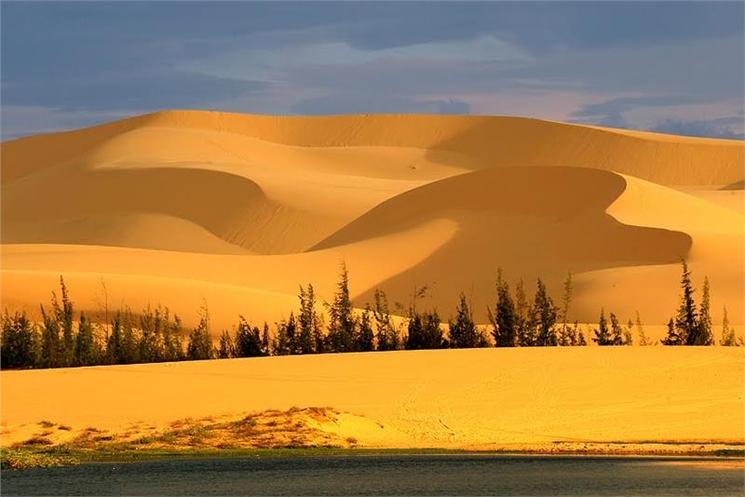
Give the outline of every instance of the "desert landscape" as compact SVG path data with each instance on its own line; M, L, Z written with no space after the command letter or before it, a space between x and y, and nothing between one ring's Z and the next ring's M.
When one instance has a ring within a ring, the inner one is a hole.
M358 316L380 289L390 298L394 322L404 324L411 305L437 310L445 323L453 314L461 292L486 337L499 281L525 282L530 296L539 277L558 303L567 273L572 274L573 294L565 320L582 328L589 346L406 351L251 358L2 372L2 445L28 447L68 446L81 450L201 449L295 447L399 448L599 453L704 454L740 452L745 434L745 357L740 347L639 347L596 347L591 339L602 307L625 323L640 315L649 345L662 340L680 299L680 260L686 260L697 289L706 275L711 285L711 328L718 345L724 306L737 337L745 324L743 252L745 248L744 142L696 138L511 117L360 115L320 117L278 117L195 111L166 111L83 129L5 141L2 145L2 304L7 313L24 312L32 322L44 320L38 309L63 278L78 311L93 317L99 333L110 334L109 317L118 310L165 306L180 317L184 333L200 324L200 306L209 308L211 342L216 346L223 330L234 331L240 314L253 323L283 323L298 306L298 286L313 284L320 304L334 300L342 263L350 272L350 297ZM325 320L331 307L318 306Z
M625 321L639 312L645 324L664 325L678 304L679 261L685 257L698 284L707 275L712 285L714 322L720 323L724 304L733 326L745 325L743 264L745 204L742 141L683 137L508 117L374 115L317 117L278 117L170 110L80 130L11 140L2 144L2 302L5 307L35 313L63 274L81 311L100 312L105 297L112 307L166 304L191 327L198 321L197 310L206 299L215 329L230 328L240 314L273 324L294 308L298 286L312 283L322 298L332 297L341 261L350 269L352 298L359 307L372 300L375 288L385 291L392 302L408 303L415 288L429 287L427 304L447 313L461 292L468 293L477 321L486 322L486 310L494 299L497 268L510 283L522 279L531 287L538 276L557 297L568 271L575 275L572 321L595 322L601 307L610 308Z

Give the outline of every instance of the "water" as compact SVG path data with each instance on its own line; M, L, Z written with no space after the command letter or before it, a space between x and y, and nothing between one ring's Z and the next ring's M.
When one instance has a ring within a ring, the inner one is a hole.
M179 459L161 460L132 463L93 463L73 467L7 471L2 473L2 495L482 495L608 495L619 496L744 495L745 475L741 469L670 464L648 459L569 457L522 457L450 455L376 456Z

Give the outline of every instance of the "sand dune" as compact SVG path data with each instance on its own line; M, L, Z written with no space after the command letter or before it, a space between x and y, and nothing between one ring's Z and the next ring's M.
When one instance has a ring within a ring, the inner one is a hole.
M47 298L59 275L65 274L79 308L97 310L103 279L114 303L160 302L176 308L190 324L202 299L208 300L216 327L229 326L240 312L271 322L290 312L299 283L314 282L323 298L330 299L340 260L350 265L354 301L361 306L377 286L386 290L393 302L407 302L415 286L433 288L427 302L447 316L460 290L471 295L478 320L483 320L493 297L496 268L502 266L509 280L543 278L557 297L566 271L573 271L577 283L573 319L593 321L602 305L615 310L625 321L639 310L647 324L663 324L676 306L679 257L687 257L698 281L706 274L712 280L715 320L725 303L735 324L745 324L744 213L735 207L743 201L744 153L742 141L702 139L506 117L388 115L309 117L254 116L211 112L173 111L141 116L81 130L12 140L2 144L2 305L33 310Z
M520 448L525 445L552 451L558 441L582 445L586 442L698 442L697 447L714 442L741 442L745 436L745 413L742 409L745 373L742 350L732 348L585 347L579 348L487 349L297 356L123 366L89 367L72 370L2 371L2 387L3 444L18 442L45 430L36 424L42 421L67 425L74 435L88 427L120 433L164 426L181 419L244 415L251 412L296 407L330 407L347 414L327 429L355 439L361 446L414 447Z

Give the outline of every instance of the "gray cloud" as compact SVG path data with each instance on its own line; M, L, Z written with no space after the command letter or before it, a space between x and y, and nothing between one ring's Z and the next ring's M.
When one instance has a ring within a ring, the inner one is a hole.
M336 114L359 113L426 113L449 114L469 114L470 106L465 102L453 98L447 99L413 99L400 96L380 94L369 94L363 97L357 94L337 94L326 96L306 99L299 102L292 107L292 112L299 114Z
M741 131L745 128L745 119L742 117L728 117L708 120L691 120L687 121L672 119L667 119L650 128L651 131L675 134L679 135L711 137L734 139L745 139L745 132Z
M668 105L719 104L717 119L742 112L742 104L721 104L744 100L743 3L662 2L436 3L213 3L68 2L55 4L4 3L2 19L2 98L4 106L37 111L3 114L4 129L34 131L33 119L38 119L37 130L49 129L38 108L58 116L50 122L87 124L128 109L149 110L172 107L212 108L277 113L427 112L484 113L483 104L510 95L529 103L531 92L555 93L560 100L574 94L577 108L558 116L526 104L522 113L537 117L566 118L617 126L640 126L630 111L659 109L658 123L680 118L661 112Z

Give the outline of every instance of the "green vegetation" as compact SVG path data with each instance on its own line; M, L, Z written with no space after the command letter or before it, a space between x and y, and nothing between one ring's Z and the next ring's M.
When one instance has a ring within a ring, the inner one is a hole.
M49 309L40 306L41 322L33 323L24 312L3 313L0 344L1 368L43 368L281 355L409 349L468 348L482 347L582 346L587 344L584 333L577 322L569 323L573 286L571 273L565 279L560 307L556 306L542 280L538 278L532 303L528 301L523 282L519 281L513 293L499 270L497 278L495 306L488 310L490 331L475 325L469 300L461 292L453 317L443 324L437 309L422 310L417 304L427 295L428 287L415 288L403 323L394 325L386 294L381 290L375 290L373 305L367 304L361 313L356 313L350 295L348 270L342 263L339 282L333 300L326 304L329 321L325 327L313 286L299 287L299 311L275 324L274 334L266 322L260 329L241 315L233 332L222 330L216 347L212 342L207 304L201 307L199 325L187 331L177 315L172 315L167 307L146 308L136 315L129 308L119 309L108 323L95 323L81 311L76 324L74 306L64 280L60 276L60 298L53 292ZM704 279L701 302L696 304L690 271L683 260L680 303L676 315L668 322L668 332L662 343L666 345L714 345L709 279ZM634 321L621 325L616 315L601 309L598 325L593 330L593 341L602 346L632 345L634 329L640 345L651 345L637 311ZM725 346L744 345L730 326L725 306L719 344Z

